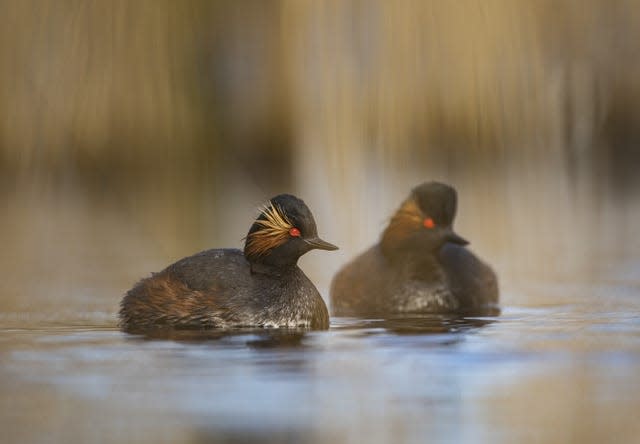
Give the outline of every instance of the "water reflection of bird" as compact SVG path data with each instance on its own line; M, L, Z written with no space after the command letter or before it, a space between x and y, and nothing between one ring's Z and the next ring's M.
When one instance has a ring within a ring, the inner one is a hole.
M435 182L428 182L417 186L396 212L381 237L381 241L356 258L339 271L332 282L331 291L332 314L344 316L376 316L401 313L491 313L497 311L498 293L497 278L491 268L480 260L464 246L469 243L453 231L452 227L457 205L457 192L450 186Z
M210 343L224 339L240 343L255 349L282 349L303 348L307 347L305 340L308 329L303 327L297 328L278 328L268 329L257 327L226 329L221 328L209 329L186 329L164 328L142 329L138 331L144 340L169 340L186 344L201 344Z
M140 281L125 295L121 303L120 318L122 328L127 331L140 331L156 327L193 328L262 327L307 327L317 329L328 329L329 317L325 303L314 285L297 265L298 258L312 249L334 250L338 247L319 239L313 215L303 201L294 196L285 194L274 197L264 208L251 227L245 241L244 252L236 249L211 249L180 260L162 271Z

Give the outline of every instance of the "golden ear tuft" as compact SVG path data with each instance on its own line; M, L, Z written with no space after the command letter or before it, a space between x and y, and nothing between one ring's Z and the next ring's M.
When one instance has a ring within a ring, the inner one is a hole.
M293 226L280 206L272 204L270 205L266 205L261 208L261 214L264 214L266 219L259 219L255 221L266 230L271 231L283 231L288 232Z
M410 198L405 201L392 217L390 222L383 234L381 241L384 249L386 250L398 245L407 237L412 233L417 231L423 228L423 217L422 213L414 199Z
M391 224L395 224L394 223L406 226L408 228L412 226L418 227L422 224L423 218L422 213L414 199L407 199L397 211L392 218Z
M248 235L245 249L245 253L256 257L261 256L270 250L284 243L289 238L289 230L294 228L292 224L287 217L281 207L270 202L261 208L261 215L264 215L264 219L256 219L255 223L259 225L261 228Z

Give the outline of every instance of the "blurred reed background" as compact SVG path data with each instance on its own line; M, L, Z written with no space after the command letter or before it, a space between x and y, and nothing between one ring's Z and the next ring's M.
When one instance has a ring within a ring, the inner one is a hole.
M338 254L309 254L301 264L326 296L331 275L342 263L376 240L388 217L415 184L434 178L452 183L459 190L458 232L472 240L472 248L496 267L506 289L503 303L545 303L520 292L520 283L539 279L590 280L620 261L638 258L640 131L640 2L631 0L495 1L230 1L5 1L0 1L0 191L3 201L0 310L116 311L120 296L135 280L183 256L209 247L240 246L257 206L273 194L288 191L302 196L314 211L321 235L343 247Z

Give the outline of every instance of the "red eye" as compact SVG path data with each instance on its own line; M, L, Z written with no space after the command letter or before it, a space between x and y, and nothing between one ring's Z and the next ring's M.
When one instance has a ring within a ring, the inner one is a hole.
M426 218L425 220L424 218L423 224L425 228L431 229L435 227L435 222L430 218Z
M295 237L300 237L301 235L301 233L299 229L294 227L295 228L291 228L289 231L290 236Z

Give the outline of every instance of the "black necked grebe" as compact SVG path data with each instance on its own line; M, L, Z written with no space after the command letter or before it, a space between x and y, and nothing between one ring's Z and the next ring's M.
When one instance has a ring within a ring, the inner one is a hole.
M314 285L297 265L298 258L312 249L336 250L337 247L319 238L312 213L302 200L292 195L282 194L270 200L251 227L245 241L244 252L236 249L210 249L182 259L136 284L122 299L120 313L121 327L126 331L137 331L161 327L206 329L213 328L256 327L301 327L317 329L328 329L329 317L325 303Z
M381 241L343 267L334 278L331 287L331 305L333 314L343 316L380 316L407 313L497 313L498 293L497 278L492 269L480 260L464 246L469 243L453 231L452 226L456 211L457 201L456 191L450 186L435 182L428 182L417 186L396 212L381 237Z

